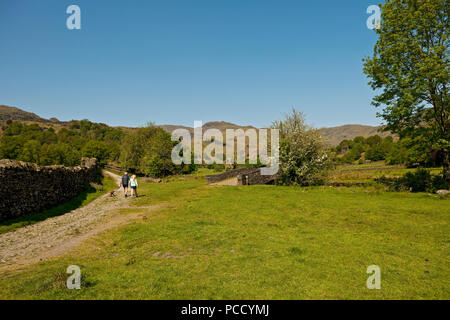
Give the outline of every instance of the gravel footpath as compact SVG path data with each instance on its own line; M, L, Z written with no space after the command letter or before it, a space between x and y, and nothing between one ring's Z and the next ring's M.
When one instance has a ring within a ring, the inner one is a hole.
M120 191L113 197L107 194L100 197L83 207L79 208L60 216L54 217L32 225L26 226L17 230L0 235L0 271L9 271L21 269L21 267L47 259L61 254L69 250L74 248L84 240L90 237L134 219L138 215L120 215L118 209L130 207L128 203L129 199L124 198L123 193ZM103 172L118 181L119 176L110 172ZM156 209L162 206L146 207L150 209Z

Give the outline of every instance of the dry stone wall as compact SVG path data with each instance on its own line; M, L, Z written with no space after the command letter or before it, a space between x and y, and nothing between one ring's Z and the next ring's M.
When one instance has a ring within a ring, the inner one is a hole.
M90 182L96 181L98 170L97 159L83 158L80 166L72 167L56 166L39 166L35 164L11 160L0 160L0 221L18 217L32 213L37 213L64 203L73 198L85 190Z
M258 169L253 170L253 171L238 175L237 180L238 178L238 185L259 185L274 184L276 179L278 179L278 175L261 175L261 171L262 170Z
M265 176L261 175L261 168L249 168L241 168L227 171L223 173L215 175L210 175L206 176L207 183L214 183L236 177L238 181L238 185L257 185L274 184L276 179L278 178L278 175Z

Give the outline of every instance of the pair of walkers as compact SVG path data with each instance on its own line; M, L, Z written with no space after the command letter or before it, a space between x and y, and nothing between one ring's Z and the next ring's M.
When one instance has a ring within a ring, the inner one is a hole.
M137 189L138 185L137 178L136 180L136 175L132 175L131 178L129 177L127 172L125 172L121 179L121 187L123 188L124 196L127 197L128 195L128 188L131 187L131 196L132 198L134 194L135 197L138 197Z

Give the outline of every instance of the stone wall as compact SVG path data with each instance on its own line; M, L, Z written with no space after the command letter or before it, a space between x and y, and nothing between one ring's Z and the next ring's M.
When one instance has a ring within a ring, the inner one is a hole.
M72 167L56 166L39 166L35 164L18 161L8 160L0 160L0 221L2 221L32 213L37 213L56 206L68 201L76 196L86 189L89 183L95 181L97 177L97 160L93 159L83 158L80 166Z
M274 184L276 179L278 178L278 175L261 175L261 170L259 169L253 169L253 171L245 172L247 173L239 174L237 177L238 181L238 185L259 185Z
M230 170L220 174L214 175L210 175L206 176L207 183L214 183L236 177L238 181L238 185L258 185L273 184L278 177L278 175L268 176L261 175L261 168L240 168L238 169Z

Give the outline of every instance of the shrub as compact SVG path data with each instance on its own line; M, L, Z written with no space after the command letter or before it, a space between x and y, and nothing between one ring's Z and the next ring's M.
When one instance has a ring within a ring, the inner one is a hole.
M437 175L433 177L432 182L432 186L433 192L440 190L448 190L450 187L449 183L440 175Z
M429 171L422 168L418 168L415 172L408 172L401 178L403 181L402 183L412 192L424 192L429 191L430 187L431 187L432 177Z
M433 193L439 190L444 189L448 189L449 185L441 175L431 175L429 171L419 167L416 171L407 173L403 176L399 178L388 178L384 176L374 180L377 182L387 186L390 191L394 191L427 192Z
M327 148L317 131L307 126L302 113L293 110L284 120L274 122L273 127L280 130L280 157L279 178L277 183L283 185L313 185L323 183L323 177L331 166L331 163Z
M401 179L399 178L388 178L383 175L379 178L375 179L375 183L376 182L380 184L384 185L389 189L387 190L397 192L404 191L409 191L406 186L401 183Z

